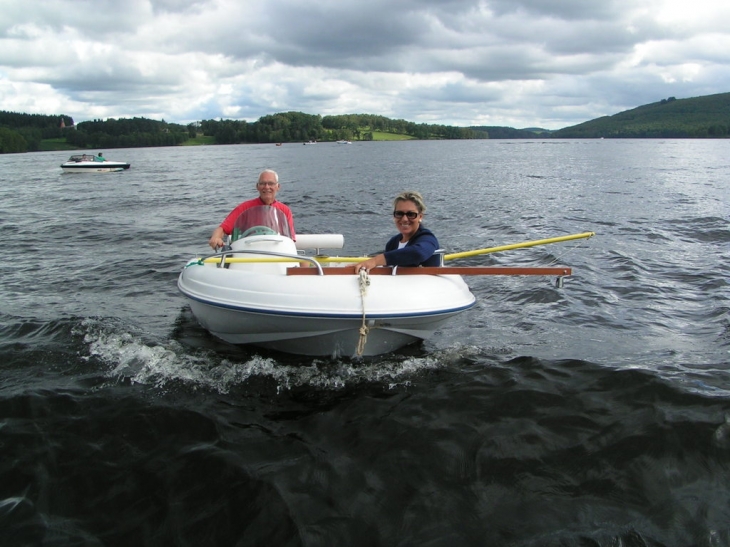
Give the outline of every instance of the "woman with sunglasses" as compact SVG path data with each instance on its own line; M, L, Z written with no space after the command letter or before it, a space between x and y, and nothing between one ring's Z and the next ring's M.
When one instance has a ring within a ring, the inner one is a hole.
M408 191L400 194L395 198L393 216L395 225L399 232L388 241L384 252L355 265L355 273L364 270L369 271L376 266L440 266L440 258L433 253L440 247L434 233L422 226L423 217L426 207L420 193L413 191Z

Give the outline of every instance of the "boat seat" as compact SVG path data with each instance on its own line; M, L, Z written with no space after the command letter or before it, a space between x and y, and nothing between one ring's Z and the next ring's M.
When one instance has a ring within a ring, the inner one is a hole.
M344 236L341 234L297 234L296 248L300 250L314 250L318 255L321 249L342 249L344 246Z
M262 259L261 262L230 263L229 269L248 270L259 272L286 275L286 268L299 265L295 262L267 262L263 260L276 258L269 255L254 253L258 250L270 252L284 253L288 255L297 256L296 244L291 239L274 233L269 235L254 235L239 239L231 243L231 250L236 251L255 251L232 255L238 258Z

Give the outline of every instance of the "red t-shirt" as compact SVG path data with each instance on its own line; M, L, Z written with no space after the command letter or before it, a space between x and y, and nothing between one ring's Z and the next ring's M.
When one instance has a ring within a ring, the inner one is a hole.
M226 235L230 235L233 230L233 228L235 221L241 213L250 208L254 207L268 205L259 197L240 203L225 219L220 225ZM291 234L291 239L295 241L296 239L293 220L293 216L288 206L278 201L275 201L269 205L280 211L286 216Z

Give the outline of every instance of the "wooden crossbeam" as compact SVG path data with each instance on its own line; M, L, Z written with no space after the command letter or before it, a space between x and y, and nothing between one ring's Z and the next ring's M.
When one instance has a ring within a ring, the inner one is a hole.
M456 267L446 266L444 267L397 267L395 275L547 275L568 276L572 274L572 269L568 267ZM346 267L322 267L324 275L356 275L353 266ZM318 275L317 268L301 267L287 268L287 275ZM369 275L392 275L392 267L378 267L370 270Z

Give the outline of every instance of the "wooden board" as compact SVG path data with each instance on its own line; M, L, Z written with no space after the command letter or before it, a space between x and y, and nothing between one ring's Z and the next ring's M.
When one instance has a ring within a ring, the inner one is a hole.
M572 269L567 267L446 267L397 267L395 275L547 275L568 276L572 274ZM325 275L355 275L354 266L346 267L323 267L322 269ZM319 275L316 267L296 267L287 269L287 275ZM378 267L370 270L369 275L392 275L393 267Z

